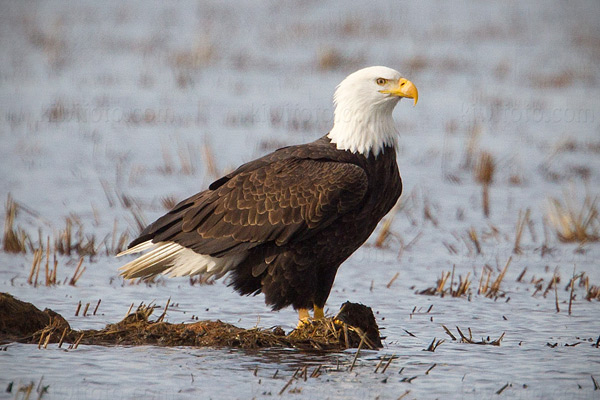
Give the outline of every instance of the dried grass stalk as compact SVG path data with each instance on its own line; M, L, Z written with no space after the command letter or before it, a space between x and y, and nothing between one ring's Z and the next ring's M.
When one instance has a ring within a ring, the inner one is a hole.
M207 169L208 175L214 177L212 178L216 178L220 175L216 165L214 154L212 147L209 141L205 140L203 148L204 157L205 165Z
M598 201L598 197L593 198L586 196L582 205L577 209L566 194L564 204L557 199L551 198L549 202L548 216L551 223L559 240L563 242L587 242L600 240L600 219L597 205Z
M11 195L8 193L5 209L5 219L3 241L3 251L10 253L26 253L26 245L28 237L22 228L18 227L14 227L15 219L18 212L18 204L13 200Z
M496 279L489 288L489 289L485 295L489 298L497 296L500 290L500 285L505 275L512 260L512 257L509 257L506 264L502 271L498 276Z
M468 296L471 283L470 276L470 271L465 278L459 275L459 281L456 289L454 289L454 278L455 266L453 266L452 272L448 272L442 271L442 275L437 281L435 287L431 287L421 291L418 291L417 294L430 295L439 295L443 297L449 293L452 297L457 297ZM449 278L450 278L450 284L448 288L444 288Z
M494 157L489 153L484 151L480 153L475 169L475 180L482 185L482 197L483 209L485 217L489 217L490 212L489 197L489 187L492 183L495 170L495 164Z
M517 220L515 239L513 250L513 254L521 254L522 252L520 245L521 240L523 231L526 224L529 224L531 210L528 208L523 215L521 210L519 211L518 222Z

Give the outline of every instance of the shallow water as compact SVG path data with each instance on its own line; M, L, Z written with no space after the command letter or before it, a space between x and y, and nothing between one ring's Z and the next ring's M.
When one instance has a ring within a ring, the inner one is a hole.
M16 222L33 237L57 234L71 213L81 221L85 235L95 235L98 243L114 231L137 231L131 209L118 200L121 193L132 199L148 222L162 214L161 197L183 198L205 187L213 178L202 151L209 142L218 171L225 171L282 145L316 139L330 129L332 89L344 76L362 66L380 64L399 69L420 88L420 103L414 108L403 102L394 111L400 133L398 160L406 188L384 249L374 248L374 236L341 267L327 305L333 314L346 299L372 306L386 339L381 351L362 351L350 372L356 350L337 353L299 352L291 349L248 351L221 349L80 346L74 350L9 343L0 350L0 398L15 398L3 389L42 380L48 399L179 398L274 398L280 394L297 398L368 398L395 399L410 391L404 398L598 398L591 376L600 379L599 304L584 300L585 288L577 286L570 316L566 286L573 273L585 272L591 284L600 284L599 243L564 244L543 224L549 197L568 198L579 206L587 192L596 196L600 181L599 140L600 78L596 16L600 7L596 1L562 2L527 1L505 6L483 3L447 6L436 2L391 6L386 3L345 2L342 10L332 3L291 4L239 2L234 10L221 3L188 2L150 7L143 1L100 5L95 2L46 2L40 6L18 1L4 6L0 16L0 112L0 196L9 193L24 206ZM155 284L126 285L116 274L122 262L104 254L84 261L86 270L76 286L33 287L27 283L33 254L15 255L0 252L0 291L61 313L75 329L99 328L123 318L132 303L153 302L162 307L171 298L167 319L172 323L214 318L246 328L282 325L288 332L297 322L293 310L271 312L260 297L240 297L220 281L213 285L191 286L187 279L160 280ZM480 186L474 182L468 163L468 144L475 136L476 150L490 151L498 163L491 187L491 218L482 217ZM454 266L456 277L471 274L470 296L460 298L418 295ZM483 266L489 266L495 278L511 256L512 260L496 300L476 294ZM471 328L474 340L504 336L500 347L461 343L450 338L443 326L456 335ZM531 209L531 227L524 230L520 254L513 252L518 214ZM58 280L72 277L78 258L59 256ZM97 315L74 317L78 302L93 306L101 299ZM323 54L333 50L343 56L330 70ZM556 270L561 279L557 289L542 295ZM473 227L482 245L479 254L466 233ZM381 359L394 356L386 371L374 372ZM295 372L306 366L309 378L290 381ZM434 352L424 351L434 339L445 340ZM536 293L532 280L543 278L543 290ZM309 377L320 365L320 376ZM521 283L516 279L527 268Z
M348 371L354 356L354 349L340 353L300 352L293 350L271 350L249 351L226 349L79 346L76 350L58 349L56 343L41 351L34 345L10 344L0 355L4 371L0 383L38 381L42 375L49 386L48 398L132 398L142 396L153 398L169 398L177 396L224 398L248 398L277 395L298 368L307 367L309 374L320 365L322 374L316 378L294 380L287 390L298 389L302 398L395 398L409 389L411 398L439 398L444 397L489 398L508 382L511 386L504 390L509 397L538 398L592 398L592 376L600 369L599 350L592 346L598 335L598 303L579 300L574 301L571 317L565 311L567 305L561 303L562 313L555 313L553 296L532 298L531 284L514 283L514 273L506 283L507 297L495 301L475 295L472 299L431 297L414 294L406 280L400 278L388 289L385 285L393 264L384 262L373 264L370 273L375 283L372 292L367 284L356 284L361 266L350 261L341 272L328 304L340 304L346 297L373 306L386 339L384 350L362 352L353 371ZM295 315L290 310L274 313L268 311L259 297L240 297L220 283L211 286L191 287L184 281L171 280L159 287L107 285L47 288L12 287L2 278L2 288L41 307L50 306L64 315L75 328L98 328L123 317L130 302L156 300L161 307L168 296L175 305L168 311L168 321L190 323L192 314L208 319L219 319L245 327L284 324L287 331L295 323ZM471 327L474 340L506 334L499 347L453 342L441 326L446 325L458 337L456 325L465 333ZM97 316L73 316L77 301L95 303L99 297L102 301ZM395 357L384 373L374 371L381 358ZM434 338L446 340L433 352L424 351ZM102 281L101 274L89 271L88 281ZM402 269L401 276L409 276L418 272ZM428 282L434 283L435 277L432 273ZM565 299L566 295L561 288L560 297ZM414 377L410 383L402 380ZM553 349L547 345L558 343Z

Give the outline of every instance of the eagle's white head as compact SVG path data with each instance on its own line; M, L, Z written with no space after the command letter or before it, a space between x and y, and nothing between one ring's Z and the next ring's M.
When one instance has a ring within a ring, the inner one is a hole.
M372 152L376 157L385 146L395 146L397 134L391 112L402 97L414 99L415 106L418 99L418 92L413 83L404 78L398 71L382 66L375 66L362 69L351 74L338 85L334 95L334 125L328 136L338 149L361 153L367 157Z

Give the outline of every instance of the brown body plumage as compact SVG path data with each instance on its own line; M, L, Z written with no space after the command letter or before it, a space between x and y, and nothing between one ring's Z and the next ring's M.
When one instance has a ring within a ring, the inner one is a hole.
M338 150L326 136L312 143L280 149L264 157L243 165L235 171L211 184L209 189L182 201L168 213L147 227L129 247L151 240L155 242L173 242L198 253L218 257L245 254L244 260L231 270L231 283L240 294L264 293L266 303L277 309L290 305L296 308L312 308L313 304L323 307L328 296L338 268L370 235L379 221L394 205L401 193L402 187L393 148L386 148L376 157Z
M201 274L219 277L229 273L231 285L241 294L264 293L266 303L277 309L290 305L299 310L300 319L308 318L308 309L315 308L315 318L320 318L339 266L367 240L381 218L394 206L403 190L395 154L396 134L391 112L402 96L417 99L417 89L396 71L383 67L369 67L350 75L338 86L334 98L336 104L334 125L329 134L311 143L283 148L246 164L211 184L208 189L180 202L168 213L147 227L123 254L147 252L120 268L125 278L148 277L163 273L173 276Z

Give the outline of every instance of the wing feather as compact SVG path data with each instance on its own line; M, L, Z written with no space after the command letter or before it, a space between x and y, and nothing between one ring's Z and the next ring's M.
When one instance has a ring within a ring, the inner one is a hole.
M301 240L326 227L343 214L360 205L368 186L368 178L365 171L355 164L326 160L289 158L268 163L260 163L255 170L247 168L235 175L229 175L227 180L219 180L219 185L211 185L214 189L200 193L178 204L173 210L150 225L132 245L148 240L177 243L198 253L221 256L247 250L260 244L274 241L279 247L293 240Z

